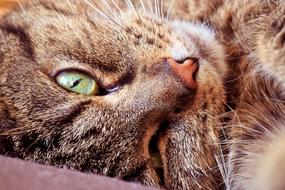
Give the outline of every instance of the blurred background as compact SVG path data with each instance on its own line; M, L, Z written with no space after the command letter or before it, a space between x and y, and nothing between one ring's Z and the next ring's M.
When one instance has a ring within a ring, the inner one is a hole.
M2 15L14 6L18 4L16 3L20 3L24 1L25 0L0 0L0 16Z

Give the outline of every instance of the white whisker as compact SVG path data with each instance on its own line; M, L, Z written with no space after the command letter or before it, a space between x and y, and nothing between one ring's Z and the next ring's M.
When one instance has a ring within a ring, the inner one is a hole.
M130 1L132 0L125 0L126 3L130 9L132 9L137 12L137 11L132 2Z
M22 12L22 13L26 13L26 11L23 6L22 2L19 1L19 0L15 1L17 2L17 4L20 8Z
M157 0L154 0L155 11L155 15L158 16L159 16L158 13L159 12L158 9Z
M118 15L118 14L110 5L106 0L101 0L102 3L103 1L103 3L111 13L113 16L118 18L120 15Z
M148 0L148 4L149 10L152 14L154 14L153 3L152 5L152 0Z
M224 104L232 111L230 112L233 112L235 116L235 118L237 118L239 125L242 126L241 122L237 113L236 114L236 110L235 112L228 104Z
M120 27L122 29L126 31L126 30L121 24L114 20L114 19L104 12L100 10L93 4L88 0L84 0L85 2L86 3L99 14L115 24L116 25Z
M85 2L86 3L93 9L98 13L107 19L111 21L112 21L112 17L111 19L107 14L100 10L93 4L88 0L84 0Z
M225 159L225 155L223 151L222 144L220 143L218 144L218 148L219 150L218 155L215 155L215 158L219 168L220 172L222 176L223 181L226 187L229 187L229 168ZM222 130L223 137L226 142L228 142L227 135L222 125L219 125L221 130Z
M160 1L160 5L161 17L162 21L164 21L164 0L162 0Z
M131 6L132 8L136 13L141 22L144 23L143 20L140 15L138 11L134 5L131 1L132 0L125 0L128 5L129 3L130 8Z
M143 2L143 0L140 0L140 3L145 13L147 13L147 11L145 6Z
M166 20L169 20L170 16L171 16L174 3L175 0L172 0L169 6L167 11Z
M123 11L122 10L114 0L111 0L112 3L117 9L120 13L121 14L123 14Z

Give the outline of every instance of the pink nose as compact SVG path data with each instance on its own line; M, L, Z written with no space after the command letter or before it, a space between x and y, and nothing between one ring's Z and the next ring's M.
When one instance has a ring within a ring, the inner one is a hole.
M183 81L186 86L187 87L191 89L195 89L197 88L197 84L195 80L195 75L199 69L198 60L197 58L188 58L182 61L175 61L174 59L170 58L168 58L167 61L171 68L174 73Z

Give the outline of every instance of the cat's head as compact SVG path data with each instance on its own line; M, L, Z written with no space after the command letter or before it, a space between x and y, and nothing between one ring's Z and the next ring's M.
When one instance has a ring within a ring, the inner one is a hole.
M136 9L130 4L120 12L115 5L109 2L113 9L112 13L100 8L93 2L64 0L33 2L3 18L0 25L0 126L3 132L0 138L2 153L12 156L58 166L64 165L77 170L97 173L152 185L164 184L168 188L198 187L200 185L209 186L213 184L215 171L211 171L215 165L214 156L218 139L219 126L218 117L223 111L225 96L223 81L226 71L222 47L218 43L212 30L206 26L177 20L175 21L159 18L159 8L156 14L152 13L146 5ZM163 168L155 160L158 150L162 158ZM157 170L163 169L163 180Z

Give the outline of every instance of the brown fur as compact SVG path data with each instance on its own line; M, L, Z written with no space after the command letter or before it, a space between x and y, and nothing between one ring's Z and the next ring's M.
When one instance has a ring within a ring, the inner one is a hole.
M284 80L284 5L283 1L244 0L240 1L221 0L213 1L182 0L174 1L170 20L159 19L160 10L144 12L143 8L126 7L126 11L120 15L113 4L109 2L112 7L109 12L104 3L97 1L93 4L107 15L98 14L89 3L78 1L44 1L32 1L32 2L2 18L0 24L0 127L1 131L0 144L0 153L37 162L115 177L155 186L163 185L169 189L254 189L259 187L261 178L268 188L274 187L265 175L257 175L263 166L269 168L260 157L264 156L270 158L273 154L277 161L284 153L278 149L272 153L268 150L272 143L284 143L284 94L282 84ZM117 91L103 96L86 96L68 92L55 83L54 74L66 69L81 70L98 79L104 88L119 87ZM192 57L198 58L200 66L196 79L198 90L188 89L180 79L163 60L170 57L177 60ZM164 180L159 179L149 152L149 143L155 133L158 133L158 148L163 161ZM216 40L212 31L205 26L174 21L175 18L193 21L207 22L216 32ZM273 184L281 188L285 176L282 172L280 180ZM172 2L165 1L164 14ZM116 1L123 10L125 4L121 1ZM136 1L134 6L139 7L141 2Z

